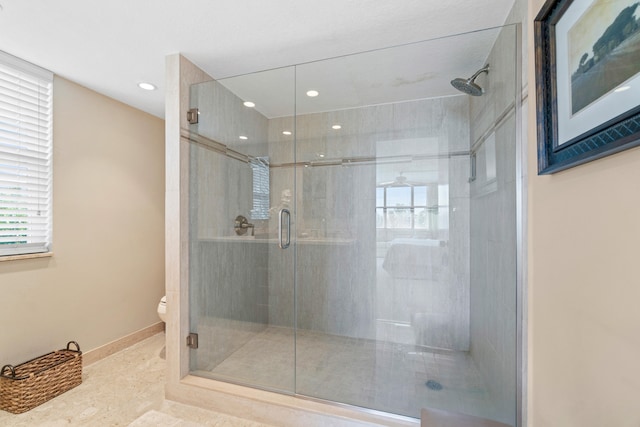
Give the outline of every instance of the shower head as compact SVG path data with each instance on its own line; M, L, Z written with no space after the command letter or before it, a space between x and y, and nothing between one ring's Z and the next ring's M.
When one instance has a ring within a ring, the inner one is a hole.
M470 79L457 78L451 81L452 86L458 90L472 96L481 96L483 93L483 89L477 84Z
M481 73L486 72L488 75L489 69L489 63L475 73L468 79L458 78L451 81L452 86L458 90L467 94L474 96L481 96L484 92L482 88L474 81Z

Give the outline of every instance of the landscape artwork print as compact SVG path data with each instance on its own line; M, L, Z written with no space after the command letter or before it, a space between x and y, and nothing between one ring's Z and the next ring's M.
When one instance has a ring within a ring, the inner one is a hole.
M570 29L567 35L570 74L571 114L575 115L614 89L623 90L622 84L640 73L640 0L594 0L592 4Z

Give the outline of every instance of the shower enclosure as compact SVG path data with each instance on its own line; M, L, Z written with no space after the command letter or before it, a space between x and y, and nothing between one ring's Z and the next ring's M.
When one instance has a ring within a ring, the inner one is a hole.
M518 39L516 26L508 26L207 82L191 86L189 144L189 273L190 371L195 376L415 418L419 417L421 408L443 409L516 424L517 340L517 193ZM474 79L485 93L477 98L459 92L449 84L452 78L471 75L489 63L491 68Z

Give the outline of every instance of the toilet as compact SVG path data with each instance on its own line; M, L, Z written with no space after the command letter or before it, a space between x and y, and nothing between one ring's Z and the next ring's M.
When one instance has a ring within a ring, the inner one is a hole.
M166 323L166 295L161 298L161 299L158 305L157 311L159 316L162 321Z

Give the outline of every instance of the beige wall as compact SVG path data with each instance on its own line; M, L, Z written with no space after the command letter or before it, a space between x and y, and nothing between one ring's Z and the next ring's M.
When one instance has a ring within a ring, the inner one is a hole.
M64 346L68 340L76 340L84 351L96 348L158 322L156 306L164 291L164 121L58 77L54 81L54 140L53 257L0 262L0 365L10 363L14 364Z
M544 0L529 0L529 138L529 294L529 425L535 427L559 426L564 427L640 427L640 273L638 268L640 251L640 148L633 149L549 176L537 176L532 24Z

